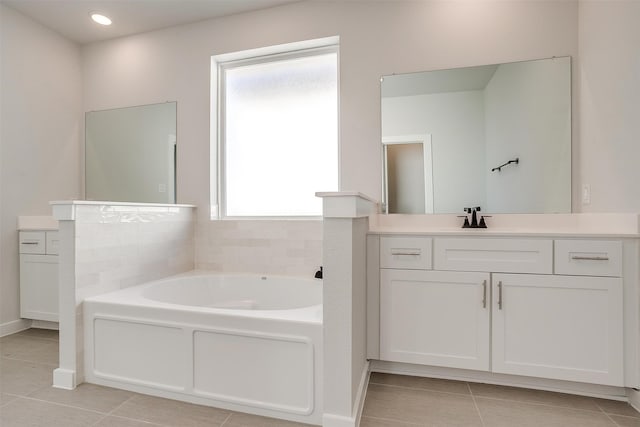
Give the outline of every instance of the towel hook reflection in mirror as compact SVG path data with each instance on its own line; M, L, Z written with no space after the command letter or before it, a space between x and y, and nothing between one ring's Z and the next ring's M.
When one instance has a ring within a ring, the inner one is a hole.
M514 164L519 164L519 158L515 158L515 159L509 161L497 167L491 169L491 173L492 172L496 171L501 172L501 169L506 166L513 163Z

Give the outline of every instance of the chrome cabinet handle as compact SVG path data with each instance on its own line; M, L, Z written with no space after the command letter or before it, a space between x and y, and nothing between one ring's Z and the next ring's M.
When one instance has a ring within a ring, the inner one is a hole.
M394 248L393 248L392 247L391 251L391 255L396 255L413 256L417 256L421 255L421 250L419 249Z
M583 260L602 261L608 261L610 257L602 256L572 256L571 259L574 260Z
M502 292L502 281L499 281L497 287L498 285L498 309L501 310L502 310L503 301Z
M483 308L486 308L487 294L487 282L488 281L484 280L482 286L483 284L483 301L482 299Z
M41 242L34 242L24 241L26 242L21 242L22 245L37 245Z

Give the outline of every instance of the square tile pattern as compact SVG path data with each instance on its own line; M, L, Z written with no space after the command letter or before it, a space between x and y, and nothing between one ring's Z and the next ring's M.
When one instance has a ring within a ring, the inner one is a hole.
M85 383L72 391L51 388L52 371L57 363L57 347L58 335L56 331L31 329L0 339L0 427L65 427L86 426L107 427L198 426L221 427L294 427L307 425L170 400ZM509 387L378 373L372 372L360 427L458 426L503 427L640 427L640 414L624 402Z

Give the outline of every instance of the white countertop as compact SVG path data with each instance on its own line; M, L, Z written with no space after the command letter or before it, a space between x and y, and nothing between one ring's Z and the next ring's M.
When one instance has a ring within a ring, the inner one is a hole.
M496 214L486 219L488 228L484 229L461 228L464 218L459 218L455 215L377 215L370 217L370 228L369 233L378 234L465 236L507 237L511 236L528 237L541 237L545 236L566 237L597 237L636 238L640 237L640 216L636 213L583 213L579 214Z
M20 231L47 231L58 230L59 226L57 220L51 216L18 216L17 225L17 229Z

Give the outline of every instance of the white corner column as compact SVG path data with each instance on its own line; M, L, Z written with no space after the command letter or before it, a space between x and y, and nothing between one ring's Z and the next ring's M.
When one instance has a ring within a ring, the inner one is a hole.
M323 286L323 369L324 375L323 388L323 427L354 427L358 426L368 380L369 369L366 354L366 237L369 226L368 216L376 213L377 203L360 193L346 192L316 193L315 195L323 198L323 265L324 269Z
M76 302L75 269L75 205L63 202L58 204L52 203L54 218L59 221L60 250L59 255L59 367L53 371L53 387L70 390L74 389L82 380L83 373L82 364L82 350L77 347L77 335L82 332L77 330L77 323L78 310Z

